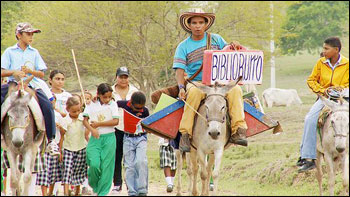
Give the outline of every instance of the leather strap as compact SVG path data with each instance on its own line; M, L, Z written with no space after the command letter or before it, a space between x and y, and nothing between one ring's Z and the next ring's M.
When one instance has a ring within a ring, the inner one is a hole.
M210 33L207 32L207 41L206 50L210 50L211 48L211 37ZM201 66L197 72L188 79L187 78L187 82L188 80L190 81L192 80L202 71L203 67L203 61Z

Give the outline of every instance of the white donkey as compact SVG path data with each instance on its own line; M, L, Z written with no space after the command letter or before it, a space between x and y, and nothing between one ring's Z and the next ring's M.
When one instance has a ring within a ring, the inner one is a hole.
M1 128L3 137L1 144L4 149L7 150L7 154L11 168L10 186L12 191L12 195L17 196L19 195L28 196L28 189L32 179L32 171L38 148L43 139L45 126L44 125L40 107L32 95L26 92L19 91L10 93L9 89L9 98L6 99L1 108ZM21 174L17 167L18 165L18 158L22 154L25 172L23 176L24 188L22 189L20 184ZM40 114L34 117L33 114Z
M334 194L335 174L338 166L341 166L343 175L343 182L344 192L349 193L349 103L340 99L338 103L332 101L321 97L325 105L329 107L331 110L330 114L327 118L321 130L321 136L317 135L317 158L316 163L317 171L316 175L319 185L320 196L322 193L322 175L321 161L322 157L323 157L327 165L329 188L330 195L333 196Z
M198 195L197 186L198 161L201 167L202 190L201 195L209 196L209 183L211 175L213 176L214 188L213 195L216 195L218 184L218 179L220 167L225 145L227 145L230 137L230 129L226 122L228 121L227 117L228 105L225 97L227 92L235 86L241 78L225 86L216 85L213 87L203 86L197 87L207 94L203 102L198 111L202 116L196 116L193 131L192 147L190 152L191 156L193 179L192 177L193 184L192 195ZM207 162L207 155L209 155L209 158ZM214 164L214 170L212 169ZM206 117L205 119L201 117Z
M178 149L175 150L177 162L177 174L176 172L177 180L177 196L181 196L182 188L181 190L182 184L182 178L181 176L182 172L184 158L186 161L187 167L186 169L187 175L189 178L188 190L188 194L190 194L192 190L192 170L190 157L190 153L183 152Z

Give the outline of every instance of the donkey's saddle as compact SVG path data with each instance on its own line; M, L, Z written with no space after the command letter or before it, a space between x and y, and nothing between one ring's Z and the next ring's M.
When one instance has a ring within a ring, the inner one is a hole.
M318 123L317 127L319 128L323 128L322 127L324 124L327 118L330 114L331 113L331 109L329 107L325 106L321 111L318 119Z
M45 127L43 115L40 107L35 97L32 97L28 104L28 106L32 113L37 127L38 131L42 132L45 131ZM1 123L2 123L7 114L7 113L11 106L11 98L9 95L5 100L3 104L1 106ZM24 96L26 94L30 94L27 92L23 92Z
M322 128L331 112L331 109L329 107L325 106L321 111L318 119L317 130L317 138L321 139L320 140L320 143L317 143L317 150L321 152L321 153L325 153L324 152L322 145L322 140L323 136L321 135L323 135L321 129Z

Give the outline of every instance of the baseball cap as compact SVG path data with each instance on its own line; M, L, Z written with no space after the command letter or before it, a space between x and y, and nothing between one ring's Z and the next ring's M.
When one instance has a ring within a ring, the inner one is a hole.
M121 67L117 69L116 76L126 75L129 76L129 69L128 71L127 67Z
M21 23L17 24L15 32L15 34L23 32L39 33L41 33L41 30L33 28L31 24L26 22Z

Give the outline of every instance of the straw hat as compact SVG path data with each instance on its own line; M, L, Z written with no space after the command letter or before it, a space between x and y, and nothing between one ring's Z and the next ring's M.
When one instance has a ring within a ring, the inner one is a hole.
M215 14L213 13L206 13L202 11L204 10L198 9L197 9L192 12L186 12L182 14L181 13L180 19L180 23L182 27L186 32L191 33L191 28L190 30L188 20L192 17L198 16L206 18L208 22L207 23L207 27L206 25L205 31L207 31L213 24L215 20Z

